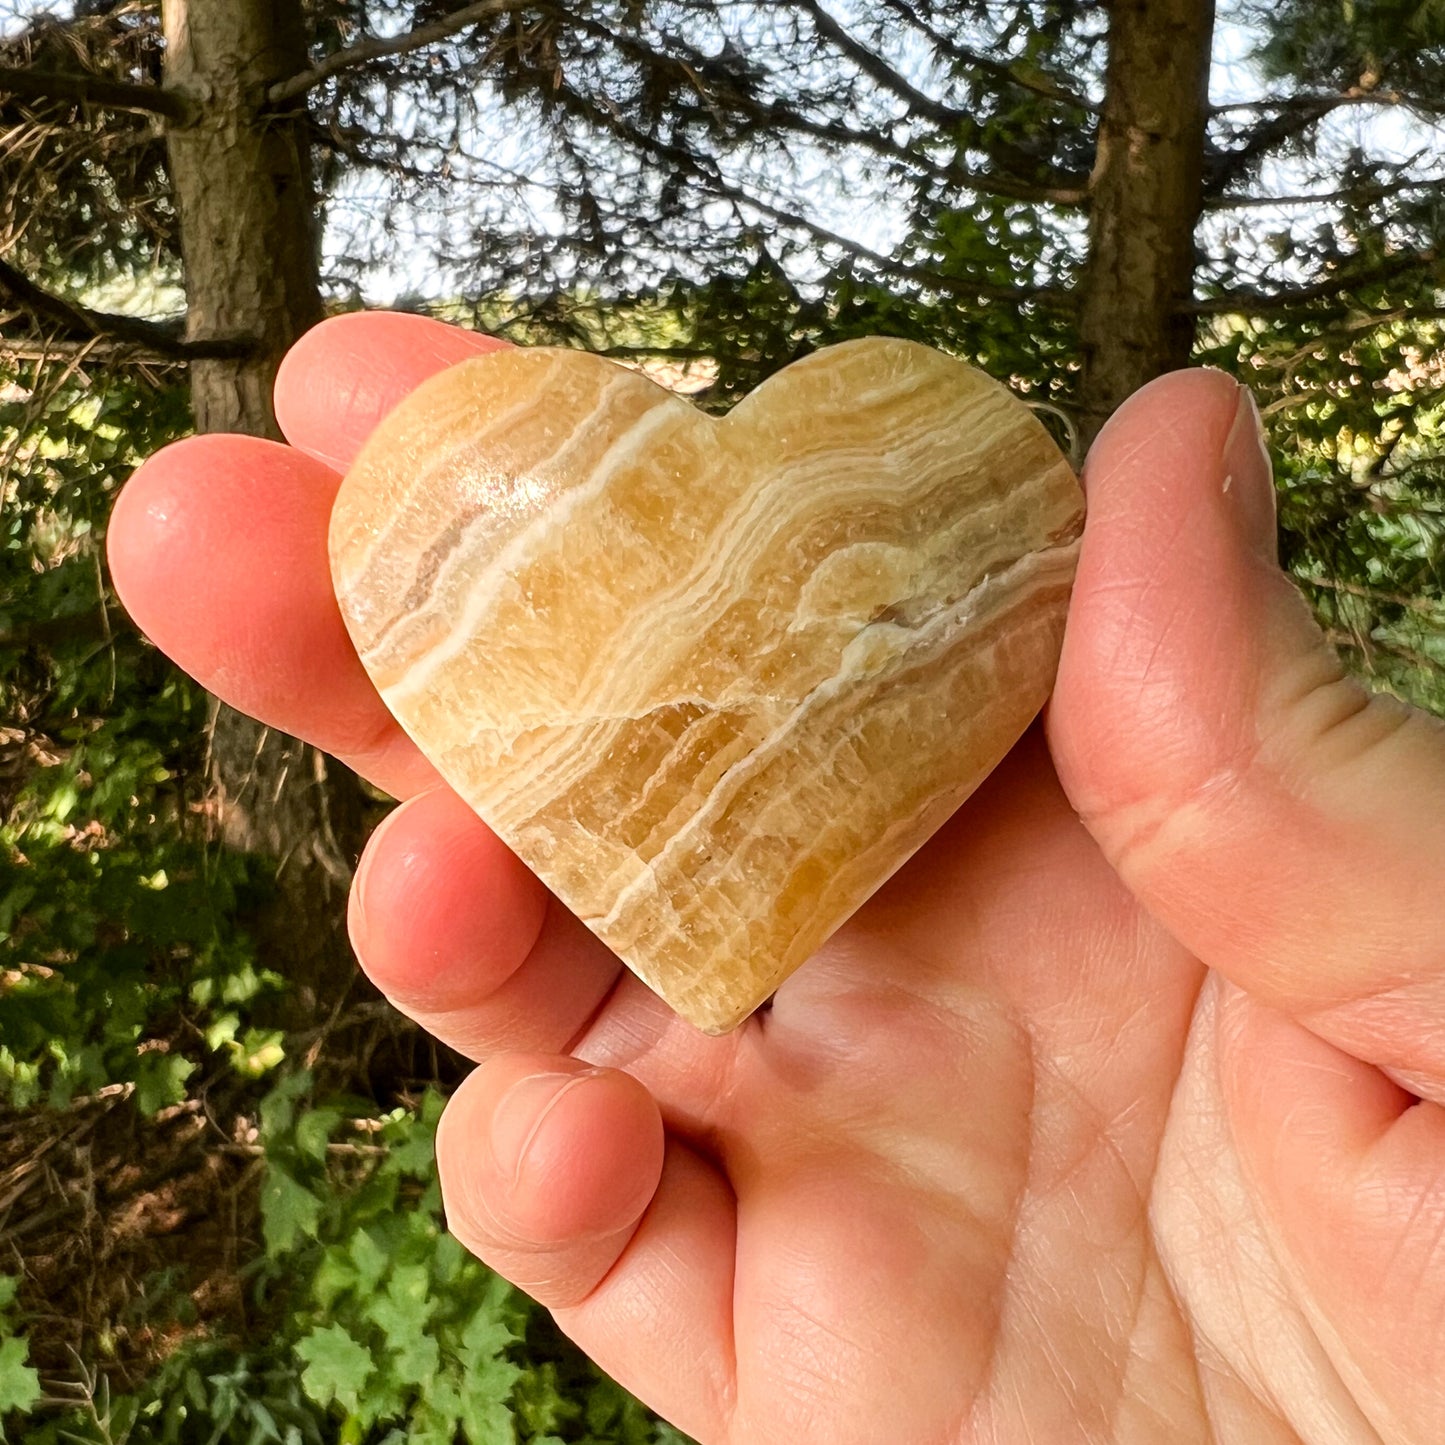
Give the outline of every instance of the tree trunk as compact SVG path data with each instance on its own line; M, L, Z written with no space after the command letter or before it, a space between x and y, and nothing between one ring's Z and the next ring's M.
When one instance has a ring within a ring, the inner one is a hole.
M163 0L166 87L190 98L199 119L168 130L170 173L180 226L191 340L242 338L252 345L242 360L193 360L189 371L197 430L239 432L278 438L270 395L279 361L297 337L322 318L314 196L307 140L301 123L263 115L266 87L307 68L302 9L291 0ZM346 886L362 832L363 798L356 778L312 749L223 706L216 707L210 741L211 773L225 842L277 860L277 897L253 925L268 958L300 992L298 1001L325 1010L353 968L340 923Z
M1188 363L1194 337L1194 322L1187 310L1195 261L1194 234L1202 209L1202 176L1214 0L1112 0L1104 98L1090 193L1089 255L1085 271L1080 318L1082 372L1080 402L1084 440L1090 443L1108 416L1129 394L1152 378Z

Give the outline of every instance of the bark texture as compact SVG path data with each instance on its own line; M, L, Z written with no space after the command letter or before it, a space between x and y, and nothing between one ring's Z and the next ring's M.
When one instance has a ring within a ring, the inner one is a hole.
M243 359L196 361L191 368L193 404L198 428L279 436L271 409L271 387L278 361L296 337L323 317L318 274L315 204L307 144L299 121L264 116L267 87L306 68L307 58L301 8L288 0L163 0L166 47L165 87L192 103L194 122L168 129L170 171L179 216L188 301L187 339L194 342L243 339L255 348Z
M307 68L302 9L291 0L162 0L166 53L165 88L182 99L192 122L168 128L170 172L179 220L188 300L187 340L196 343L241 342L243 356L193 361L190 371L196 428L278 438L271 389L279 362L295 338L321 319L315 198L302 119L271 116L264 111L267 88ZM220 705L211 725L211 771L221 833L230 844L277 860L277 901L252 923L271 960L319 1009L326 1010L354 968L341 926L342 903L362 834L364 797L354 776L313 749Z
M1112 0L1105 92L1090 190L1089 258L1085 273L1080 318L1082 372L1080 402L1084 440L1090 442L1114 408L1146 381L1189 362L1195 323L1188 310L1195 262L1194 232L1202 210L1202 177L1214 0Z

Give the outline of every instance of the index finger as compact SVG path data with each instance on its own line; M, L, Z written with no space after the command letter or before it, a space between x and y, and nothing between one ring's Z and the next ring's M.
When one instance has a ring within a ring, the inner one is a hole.
M436 774L393 720L357 659L335 601L327 553L327 530L340 472L382 414L430 374L499 343L420 317L376 313L338 317L307 334L286 359L278 386L277 411L295 449L253 437L215 434L189 438L158 453L134 474L117 503L109 526L108 551L114 585L136 624L173 660L223 701L275 728L315 744L399 797L436 784Z

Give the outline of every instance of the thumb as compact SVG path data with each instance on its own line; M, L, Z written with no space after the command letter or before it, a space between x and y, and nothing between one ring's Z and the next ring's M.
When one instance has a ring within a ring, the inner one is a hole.
M1387 1068L1417 1091L1445 1097L1445 730L1432 718L1366 692L1347 675L1276 562L1273 482L1252 398L1221 373L1198 371L1167 375L1131 398L1102 432L1085 466L1089 516L1049 728L1059 776L1078 812L1113 865L1144 905L1208 966L1347 1051Z

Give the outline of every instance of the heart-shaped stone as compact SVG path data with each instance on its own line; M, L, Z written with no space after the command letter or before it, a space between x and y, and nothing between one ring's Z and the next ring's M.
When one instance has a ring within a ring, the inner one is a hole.
M455 366L424 384L383 421L342 484L331 528L332 573L345 618L362 660L394 715L451 785L572 910L685 1018L713 1033L742 1021L940 826L1011 747L1046 699L1056 668L1082 517L1082 495L1068 465L1030 410L978 370L921 345L875 337L825 349L777 374L718 421L639 374L589 354L551 349L502 350Z

